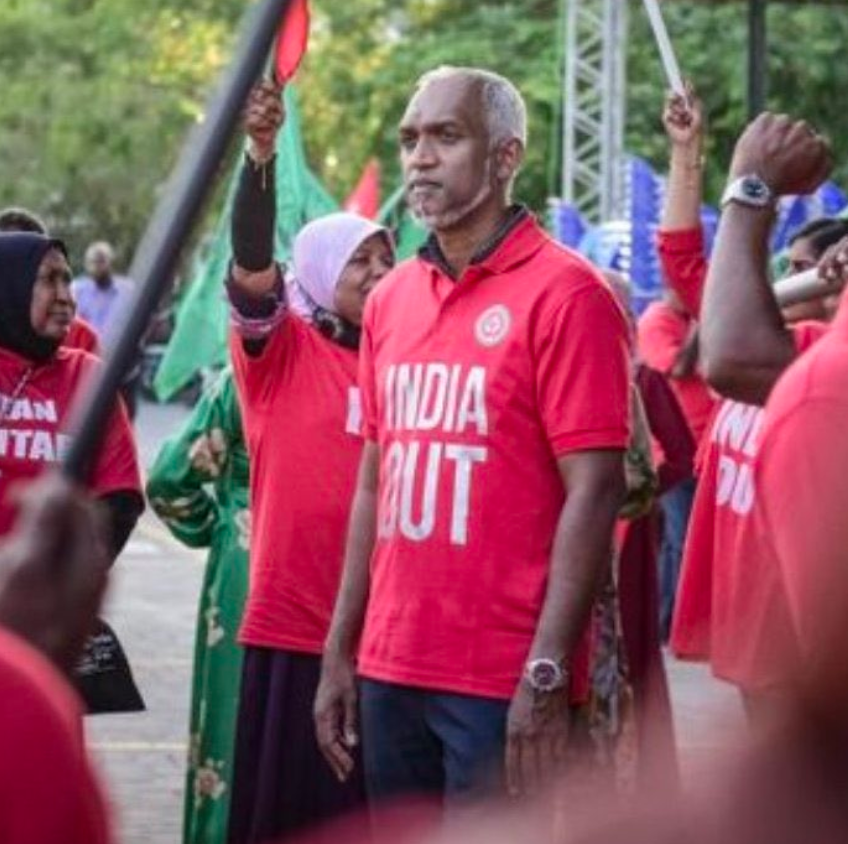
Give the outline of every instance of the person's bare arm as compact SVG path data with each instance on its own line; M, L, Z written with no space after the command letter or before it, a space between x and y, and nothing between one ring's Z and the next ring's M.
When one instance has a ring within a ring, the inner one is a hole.
M584 631L592 605L611 560L613 527L625 494L623 452L618 450L576 452L559 459L558 466L567 495L555 535L546 595L528 659L549 658L568 663ZM562 761L567 739L569 688L546 694L543 699L536 699L525 681L521 680L510 707L507 725L506 767L508 788L515 795L536 790Z
M703 145L704 123L701 103L690 86L686 96L672 93L668 95L663 114L663 122L670 144L669 171L660 228L669 231L696 229L701 226L701 207L703 188Z
M345 781L353 770L352 748L358 743L357 692L355 682L355 659L370 591L370 561L376 538L377 492L379 465L379 450L377 444L369 441L364 445L349 525L343 573L331 623L324 649L321 675L314 706L314 719L318 745L339 780Z
M700 329L702 366L707 380L714 389L725 397L754 404L763 404L777 379L796 355L792 334L786 327L772 289L769 276L769 237L774 217L774 207L754 208L731 201L723 211L708 273L702 306ZM775 196L812 193L829 173L831 164L829 145L803 122L765 113L750 124L738 141L729 175L730 182L745 175L757 175L766 182Z

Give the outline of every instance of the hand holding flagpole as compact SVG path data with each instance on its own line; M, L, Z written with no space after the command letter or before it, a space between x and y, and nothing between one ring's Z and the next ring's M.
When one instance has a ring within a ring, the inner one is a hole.
M132 309L116 341L112 353L73 409L71 428L73 440L62 466L63 475L78 481L84 480L90 463L99 446L103 429L113 407L118 388L129 366L136 358L141 338L163 292L171 281L179 256L208 195L214 186L218 169L238 124L249 92L262 71L281 21L285 21L292 0L262 0L251 7L228 73L210 102L203 121L197 125L184 146L180 158L137 250L131 268L131 274L138 282Z

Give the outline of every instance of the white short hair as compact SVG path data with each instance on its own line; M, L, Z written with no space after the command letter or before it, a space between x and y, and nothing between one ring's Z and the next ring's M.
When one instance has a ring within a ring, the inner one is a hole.
M84 258L86 263L97 258L104 258L110 263L114 260L114 253L110 243L103 241L97 241L92 243L87 247Z
M519 140L526 148L527 132L526 106L522 96L514 84L504 77L491 71L477 68L443 65L422 75L416 85L416 90L421 90L432 82L459 77L480 83L481 89L481 99L486 112L486 120L492 146L514 139Z

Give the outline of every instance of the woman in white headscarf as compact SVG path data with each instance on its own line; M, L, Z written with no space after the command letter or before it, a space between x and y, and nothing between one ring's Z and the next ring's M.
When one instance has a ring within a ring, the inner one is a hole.
M252 94L247 113L249 148L236 196L232 227L234 260L227 286L233 320L231 348L250 464L251 534L249 593L238 639L246 647L239 703L228 841L242 843L284 839L362 805L364 790L357 776L338 783L318 750L312 723L312 707L320 671L320 656L340 578L347 520L362 445L357 377L359 330L364 303L371 290L394 264L393 246L387 230L364 218L348 213L333 214L310 223L294 239L292 264L286 275L273 261L275 198L274 145L283 116L278 89L264 82Z

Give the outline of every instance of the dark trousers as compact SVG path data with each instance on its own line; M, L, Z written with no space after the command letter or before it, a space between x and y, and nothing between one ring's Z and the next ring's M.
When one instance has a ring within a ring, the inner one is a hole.
M663 532L659 558L660 578L660 631L663 641L667 641L670 631L687 529L697 483L693 477L681 482L669 490L659 499L663 513Z
M379 802L401 798L433 798L444 803L446 810L462 809L503 791L503 763L508 701L435 692L369 680L361 680L360 700L366 785L372 806Z
M229 844L258 844L262 842L282 842L308 828L340 817L365 805L361 759L347 783L339 783L319 751L315 737L312 712L320 671L320 656L247 646L245 653L237 723L233 786L228 835Z

